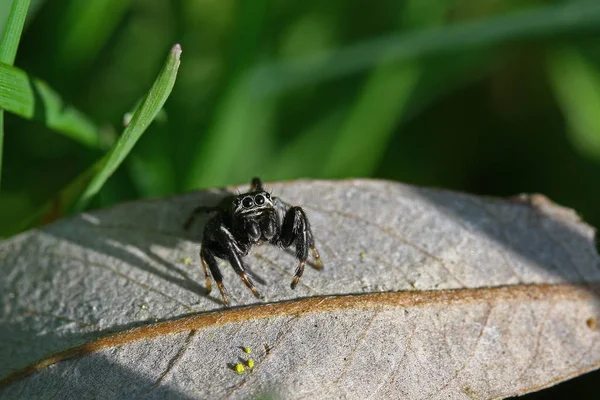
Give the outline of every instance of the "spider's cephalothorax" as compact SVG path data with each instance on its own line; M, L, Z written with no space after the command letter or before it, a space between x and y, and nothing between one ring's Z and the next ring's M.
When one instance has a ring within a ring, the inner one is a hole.
M210 275L215 279L225 304L229 304L216 258L220 258L228 261L236 272L256 297L260 297L250 277L246 274L243 259L249 252L252 246L266 242L285 248L295 244L295 255L299 263L290 287L294 289L303 273L310 248L315 260L315 267L321 268L322 264L315 246L309 222L303 208L289 205L265 191L260 178L253 178L249 192L226 199L224 207L197 207L184 226L188 229L197 213L212 212L218 213L205 225L200 255L205 274L207 290L211 289Z

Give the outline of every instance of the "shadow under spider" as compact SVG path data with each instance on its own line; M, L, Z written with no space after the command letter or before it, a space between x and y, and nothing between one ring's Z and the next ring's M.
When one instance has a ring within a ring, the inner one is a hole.
M176 249L185 241L201 242L203 228L210 216L199 218L191 235L184 231L183 225L189 213L198 203L209 206L217 204L225 198L232 195L227 190L201 192L193 195L194 202L190 204L189 209L168 209L168 204L159 202L155 203L166 208L165 214L173 214L173 221L169 221L168 228L158 231L136 226L132 227L120 225L114 215L110 215L109 221L103 219L102 212L93 215L94 223L83 214L65 222L59 222L42 228L43 232L63 240L73 243L86 249L107 256L96 264L109 264L111 259L117 259L128 265L147 272L184 289L218 304L223 305L222 299L210 296L204 284L204 274L200 266L194 265L198 271L196 279L177 262L175 257L171 260L166 260L155 253L152 246L170 249ZM140 206L152 208L152 200ZM191 259L194 254L186 254ZM119 270L118 266L109 268ZM201 249L197 246L196 253ZM64 258L69 259L68 255Z

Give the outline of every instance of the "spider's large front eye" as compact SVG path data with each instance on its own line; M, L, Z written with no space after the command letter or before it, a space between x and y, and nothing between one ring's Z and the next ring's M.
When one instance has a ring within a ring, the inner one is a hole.
M260 195L256 195L254 199L255 203L260 206L261 204L262 206L265 202L265 199L263 195L259 194Z
M248 208L252 207L254 203L252 198L250 197L245 197L242 202L242 206L243 204L244 208Z

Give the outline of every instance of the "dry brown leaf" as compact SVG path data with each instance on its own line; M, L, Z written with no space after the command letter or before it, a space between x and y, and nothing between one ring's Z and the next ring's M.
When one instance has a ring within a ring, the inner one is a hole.
M569 210L555 205L541 195L523 196L510 200L489 199L380 181L355 180L343 182L315 181L271 184L274 194L306 208L326 267L322 272L309 268L295 291L288 289L296 264L291 253L265 246L257 247L246 260L266 300L256 300L229 266L223 264L225 283L239 306L225 310L216 291L207 296L198 257L199 233L206 217L194 225L193 232L184 232L181 226L194 206L216 204L225 192L210 191L157 200L131 203L79 216L0 242L0 378L0 396L9 398L54 397L248 398L263 395L287 398L498 398L536 390L600 366L600 346L598 339L600 261L594 245L594 231ZM237 363L244 366L245 373L236 372Z

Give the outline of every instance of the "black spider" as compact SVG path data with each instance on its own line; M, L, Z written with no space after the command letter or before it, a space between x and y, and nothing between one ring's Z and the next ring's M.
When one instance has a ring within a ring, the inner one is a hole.
M198 213L217 212L217 214L206 223L200 252L200 256L205 274L207 291L211 290L210 274L215 279L225 304L230 305L222 281L222 275L218 267L217 258L227 260L255 296L261 298L250 277L246 274L242 258L248 254L252 246L267 242L285 249L295 243L295 257L300 260L290 287L295 288L304 271L304 266L310 249L315 260L315 266L320 269L322 265L319 254L316 250L309 222L302 207L291 206L265 191L260 178L253 178L249 192L226 198L221 206L213 207L198 207L192 213L184 226L188 230Z

